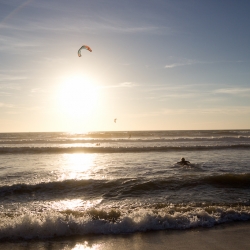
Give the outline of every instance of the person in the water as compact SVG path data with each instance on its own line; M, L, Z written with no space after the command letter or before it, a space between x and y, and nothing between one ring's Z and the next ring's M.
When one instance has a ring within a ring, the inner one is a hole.
M178 162L176 163L182 165L186 165L190 164L190 162L185 160L185 158L182 158L180 162Z

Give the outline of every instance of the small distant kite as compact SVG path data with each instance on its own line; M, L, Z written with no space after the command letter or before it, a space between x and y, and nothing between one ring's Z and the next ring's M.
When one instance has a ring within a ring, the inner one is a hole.
M116 123L117 119L116 117L114 120L115 124Z
M81 50L83 49L90 50L88 51L92 52L92 50L89 46L85 45L83 45L78 51L78 56L81 57Z

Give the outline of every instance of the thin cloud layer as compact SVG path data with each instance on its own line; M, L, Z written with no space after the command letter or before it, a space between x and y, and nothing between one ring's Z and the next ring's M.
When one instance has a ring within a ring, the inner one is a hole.
M215 93L222 94L238 95L241 96L249 96L250 94L250 88L221 88L223 89L218 89L214 91Z

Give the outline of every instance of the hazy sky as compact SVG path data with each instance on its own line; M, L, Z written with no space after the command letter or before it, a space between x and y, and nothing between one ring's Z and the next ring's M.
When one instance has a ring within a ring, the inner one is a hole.
M250 0L128 0L124 1L108 0L0 0L0 132L67 131L141 130L198 129L250 129ZM86 50L82 51L82 57L77 57L77 51L84 43L92 48L92 53Z

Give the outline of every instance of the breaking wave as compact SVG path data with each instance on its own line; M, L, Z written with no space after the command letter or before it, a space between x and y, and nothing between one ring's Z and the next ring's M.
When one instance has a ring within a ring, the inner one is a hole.
M7 213L0 214L1 221L0 228L0 238L3 242L5 240L30 239L41 239L92 234L119 234L160 230L173 229L186 229L200 227L212 227L215 225L235 221L245 221L250 220L250 207L244 206L207 205L163 204L155 204L148 207L140 207L125 209L92 209L84 211L75 211L71 210L59 211L55 211L51 210L42 212L20 211L13 214Z

